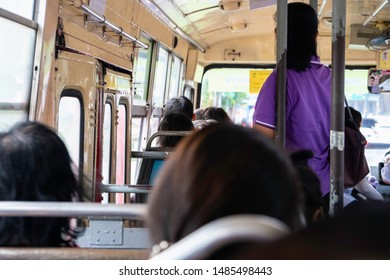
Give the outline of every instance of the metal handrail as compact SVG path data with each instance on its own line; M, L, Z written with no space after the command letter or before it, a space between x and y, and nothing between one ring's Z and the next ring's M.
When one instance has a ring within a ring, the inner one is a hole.
M158 131L149 137L146 147L146 150L149 150L151 147L153 140L158 137L163 136L186 136L194 132L193 130L187 131L166 131L160 130L162 131Z
M142 42L137 39L129 34L123 31L122 27L118 27L113 24L106 19L104 15L99 15L94 9L80 1L74 1L74 7L82 9L84 12L93 17L101 24L106 26L111 29L116 33L120 35L134 43L138 46L148 50L149 46L149 45Z
M148 193L151 191L152 187L151 185L127 185L107 184L102 184L100 187L100 191L103 193Z
M147 209L145 204L127 204L123 205L91 203L87 202L43 202L21 201L0 201L0 216L15 217L23 216L26 217L73 217L77 218L90 217L119 217L137 219L143 219L146 215Z
M155 159L166 159L169 155L169 151L132 151L131 153L131 157L134 158L138 158Z

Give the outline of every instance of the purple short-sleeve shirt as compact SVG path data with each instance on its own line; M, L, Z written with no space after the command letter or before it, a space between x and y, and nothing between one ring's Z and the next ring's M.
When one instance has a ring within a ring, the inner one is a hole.
M310 149L314 154L313 158L309 160L309 164L319 177L321 182L321 191L324 196L330 189L330 169L328 159L330 144L330 121L331 99L331 71L328 67L321 64L318 59L312 59L311 66L304 71L300 72L291 69L287 69L286 102L286 146L287 150L292 151L302 149ZM276 125L276 71L274 70L264 84L258 96L253 117L253 121L254 125L260 125L275 129Z

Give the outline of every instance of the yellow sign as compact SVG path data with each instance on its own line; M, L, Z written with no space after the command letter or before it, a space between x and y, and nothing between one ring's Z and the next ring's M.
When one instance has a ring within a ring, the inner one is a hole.
M250 94L258 94L265 81L268 77L271 74L272 70L250 70L249 73L250 77L249 82L250 80L249 86L249 90Z
M390 69L390 50L385 50L381 52L379 54L379 69Z

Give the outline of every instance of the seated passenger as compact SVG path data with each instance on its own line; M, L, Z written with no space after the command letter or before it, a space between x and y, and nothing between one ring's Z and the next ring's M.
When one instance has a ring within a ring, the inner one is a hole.
M177 146L176 151L166 162L156 180L155 188L150 197L147 223L150 228L152 242L159 245L163 241L174 243L206 224L216 219L235 214L256 214L267 215L280 220L289 226L294 231L302 226L302 193L295 170L288 156L269 139L251 129L232 124L220 123L205 128L187 137Z
M176 112L166 114L159 124L158 131L190 131L194 130L194 126L191 120L188 116L182 113ZM184 137L182 136L159 136L158 142L161 147L175 147L179 141Z
M360 197L363 197L363 199L378 200L383 200L383 196L370 184L367 178L363 178L357 185L352 188L344 188L344 207L348 206L349 204L358 201L356 200L361 200ZM360 112L352 107L349 106L353 121L360 130L362 122L362 116ZM346 106L345 109L345 119L350 119L350 116ZM357 195L353 194L357 193Z
M208 121L225 122L231 122L231 120L229 116L225 110L223 108L219 107L207 107L204 111L204 119Z
M164 106L164 116L171 113L175 112L176 113L178 112L183 113L188 116L190 120L194 120L195 118L193 106L193 104L191 100L184 96L180 96L178 97L174 97L169 99Z
M204 128L205 127L209 125L209 124L204 118L204 109L200 108L199 108L194 111L194 118L193 123L195 130L199 130Z
M82 190L71 167L71 159L64 143L53 130L42 124L34 122L23 122L15 126L8 132L0 133L0 201L51 201L70 202L80 200L82 196ZM39 217L35 218L17 217L0 217L0 246L25 247L42 247L75 246L74 240L77 236L70 224L70 219L65 217L53 218Z
M204 109L200 108L196 108L198 109L194 110L194 120L204 120Z
M291 152L290 156L295 167L299 175L303 189L303 191L305 198L305 214L307 225L309 226L321 220L325 217L324 208L324 204L321 193L320 186L320 181L317 175L311 168L308 163L308 161L313 155L312 151L308 150L300 150L300 151Z

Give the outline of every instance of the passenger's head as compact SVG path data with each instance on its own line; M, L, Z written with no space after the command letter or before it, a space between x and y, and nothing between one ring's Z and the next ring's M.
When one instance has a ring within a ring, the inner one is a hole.
M71 160L65 145L53 130L42 124L34 122L24 122L15 126L8 132L0 134L0 201L56 201L69 202L81 199L81 189L71 167ZM5 246L55 246L66 245L67 241L63 238L63 234L72 235L68 218L0 218L0 245Z
M220 107L207 107L204 111L204 119L207 120L214 120L218 122L231 122L231 120L230 118L224 109Z
M173 112L179 112L183 113L188 116L191 121L194 117L194 113L193 104L191 100L184 96L179 96L181 97L174 97L169 99L166 103L164 107L164 115L166 115Z
M156 183L149 202L149 214L148 223L151 230L152 239L156 244L164 240L168 242L176 242L200 227L214 220L225 216L237 214L261 214L271 216L284 222L293 229L297 229L300 225L301 191L295 171L288 156L269 139L253 130L231 124L220 123L206 127L185 138L177 147L175 154L167 160L157 178Z
M195 120L204 120L204 109L200 108L198 108L194 110L194 116Z
M191 120L188 116L182 113L177 112L173 113L166 114L159 124L158 131L189 131L194 130L194 126ZM184 137L182 136L159 136L158 143L163 147L175 147L179 141Z
M361 113L357 110L350 106L349 106L352 117L353 120L357 127L360 128L362 123L362 117ZM347 107L345 107L345 119L350 119L350 116Z
M303 150L299 151L293 152L290 156L300 178L305 198L305 215L308 226L324 218L323 205L322 196L320 188L320 181L318 177L308 164L308 160L313 157L313 152L309 150Z
M317 56L317 49L318 21L317 13L311 6L300 2L288 3L288 20L287 57L287 67L299 71L303 71L310 65L311 57L313 56Z

